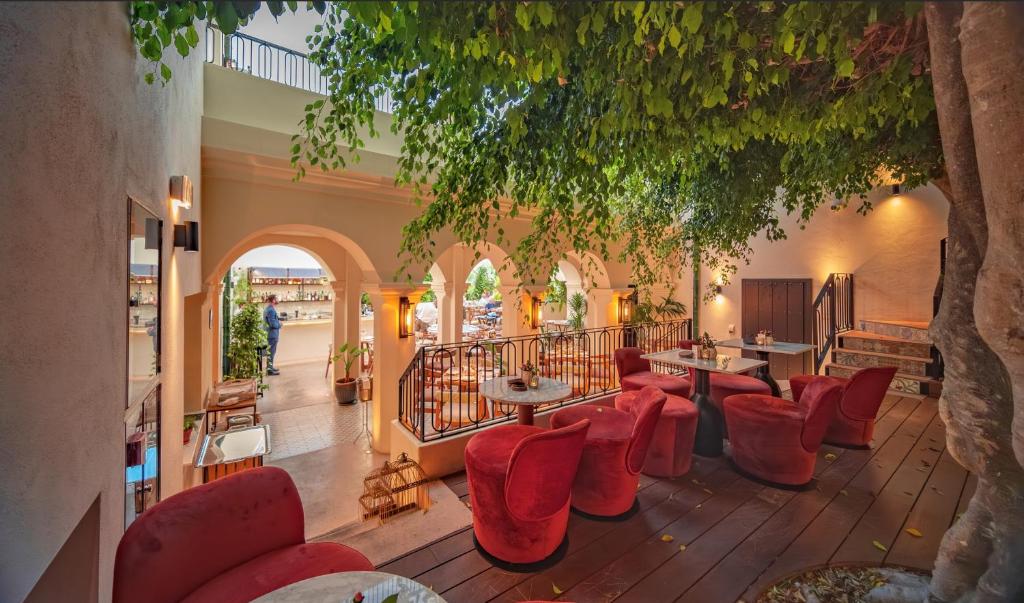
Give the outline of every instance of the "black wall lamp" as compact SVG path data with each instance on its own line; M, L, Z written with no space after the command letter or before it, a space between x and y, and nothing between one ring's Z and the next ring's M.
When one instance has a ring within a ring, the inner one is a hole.
M400 338L408 338L413 333L413 324L414 316L412 306L408 297L399 297L399 322L398 329Z
M893 196L894 195L900 195L901 193L901 184L899 183L894 183L891 188Z
M199 224L195 221L187 221L182 224L175 224L173 234L174 247L181 247L187 252L199 252Z

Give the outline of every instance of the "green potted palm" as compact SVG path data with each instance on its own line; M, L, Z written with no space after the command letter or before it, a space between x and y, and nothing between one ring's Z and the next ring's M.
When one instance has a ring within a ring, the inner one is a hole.
M569 314L567 322L569 329L575 331L582 330L585 325L585 320L587 312L587 305L586 296L580 292L575 292L568 300Z
M344 376L335 380L334 387L334 391L336 399L339 404L349 404L354 403L357 395L357 384L356 379L351 376L352 367L361 354L361 351L358 345L352 345L347 342L338 347L337 352L331 357L334 363L341 363L344 367Z

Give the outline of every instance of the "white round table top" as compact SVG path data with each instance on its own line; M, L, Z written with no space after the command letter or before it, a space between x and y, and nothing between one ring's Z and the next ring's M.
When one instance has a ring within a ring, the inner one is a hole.
M328 574L311 578L285 586L256 599L254 603L307 603L312 601L338 603L351 603L357 592L363 594L363 603L381 603L391 595L398 594L397 603L445 603L444 599L425 586L405 577L382 572L353 571Z
M529 388L525 391L515 391L507 384L510 380L518 377L504 376L482 382L478 387L478 393L485 398L502 402L520 405L539 405L558 401L570 397L572 393L572 389L570 385L554 379L538 376L539 388Z

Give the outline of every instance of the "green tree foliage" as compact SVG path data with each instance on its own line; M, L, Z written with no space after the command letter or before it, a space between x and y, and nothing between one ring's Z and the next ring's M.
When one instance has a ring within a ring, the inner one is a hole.
M300 177L308 168L339 169L358 156L365 130L374 136L375 99L385 91L393 98L393 129L404 137L397 182L414 185L428 203L419 217L404 228L404 265L426 268L433 260L435 234L448 229L466 244L485 239L508 245L502 222L529 212L533 232L515 243L510 259L518 266L553 265L567 249L632 262L641 287L670 277L696 254L726 270L749 253L748 239L759 232L771 240L785 237L779 215L792 212L806 220L823 201L863 195L877 185L880 168L912 187L942 172L927 56L927 38L915 2L507 2L334 2L326 7L325 20L308 38L311 58L328 78L330 95L310 104L290 151ZM145 4L164 16L170 3L138 2L133 3L133 33L143 55L152 58L153 36L165 40ZM163 16L171 38L189 24ZM232 19L214 18L228 32Z
M495 269L488 263L481 263L472 271L468 279L470 286L465 295L465 299L472 301L476 301L489 294L493 294L500 283Z
M255 303L246 301L241 303L239 311L231 317L230 331L231 337L228 350L228 356L230 368L230 377L235 378L259 378L258 349L268 344L263 322L261 307Z
M565 305L567 301L567 289L565 281L556 278L553 274L549 280L547 289L544 296L545 303L552 306L560 311Z

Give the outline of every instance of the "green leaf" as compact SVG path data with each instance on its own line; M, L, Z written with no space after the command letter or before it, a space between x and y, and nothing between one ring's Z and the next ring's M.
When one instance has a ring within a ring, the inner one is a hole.
M166 64L162 63L160 65L160 73L162 78L165 83L169 81L172 77L172 73L169 67Z
M674 23L670 28L667 33L669 42L673 48L678 48L681 41L681 33L675 25Z
M795 34L791 31L786 31L781 38L783 51L788 54L791 54L794 48L795 42Z
M703 20L703 16L702 12L703 8L702 3L695 2L688 4L683 13L682 24L691 34L695 34L701 26Z
M551 4L548 2L540 2L536 4L536 9L537 15L542 25L547 26L553 22L554 14Z
M216 3L217 9L215 20L220 30L225 34L230 34L235 32L238 28L239 18L232 2L227 1Z
M184 36L180 34L175 34L174 39L174 44L176 49L181 57L187 57L189 53L190 47Z
M525 4L517 3L515 13L516 20L524 30L529 31L530 29L531 16L530 11Z
M199 36L197 31L194 25L189 25L186 30L184 35L186 40L188 44L191 48L196 48L198 44L199 40Z
M605 20L601 12L598 10L593 13L591 21L591 29L596 33L594 34L600 35L604 31L605 27Z
M850 77L854 73L855 65L852 58L847 57L843 59L837 64L836 69L837 75L840 77Z

